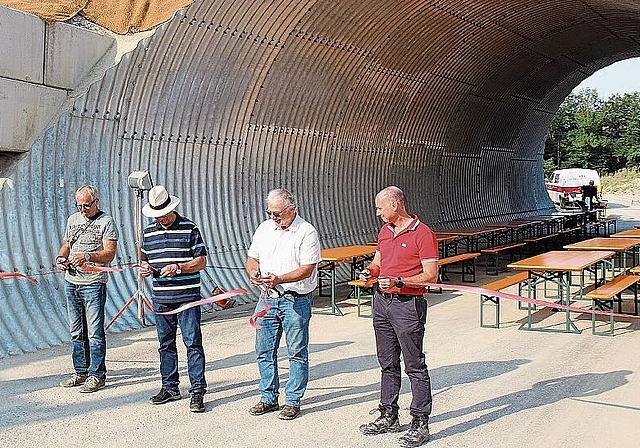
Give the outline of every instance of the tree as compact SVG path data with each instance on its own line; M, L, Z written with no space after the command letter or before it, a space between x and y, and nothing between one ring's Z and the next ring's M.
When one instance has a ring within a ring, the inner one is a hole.
M640 167L640 94L636 93L612 96L606 101L602 100L595 89L584 89L577 93L570 94L560 106L549 129L545 146L544 161L545 171L554 169L575 167L595 169L602 173L611 173L625 167Z
M611 167L613 171L629 166L638 167L640 164L640 93L637 92L623 95L614 95L605 102L603 109L603 133L610 139L612 143L615 166Z

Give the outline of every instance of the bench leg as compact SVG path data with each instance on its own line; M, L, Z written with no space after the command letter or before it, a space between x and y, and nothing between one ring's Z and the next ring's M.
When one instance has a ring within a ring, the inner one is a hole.
M593 299L592 302L592 310L600 309L605 311L607 310L610 312L609 317L609 331L598 332L596 329L596 314L592 314L592 334L602 336L614 336L614 319L613 315L614 307L614 303L608 301Z
M485 271L486 275L498 275L499 273L499 259L498 254L487 254L487 258L485 261Z
M480 326L484 328L499 328L500 324L500 299L497 297L481 294L480 299ZM484 311L485 305L489 306L493 306L495 311L495 319L494 324L486 324L484 321Z
M475 282L476 278L475 273L475 258L474 258L470 260L463 260L462 265L462 281L464 282L471 283ZM472 279L467 281L466 276L467 275L471 275Z
M373 317L374 303L374 293L373 288L367 288L368 290L364 293L363 289L356 285L355 289L355 293L357 301L358 317L364 317L371 318ZM362 305L367 303L371 304L370 305L370 314L364 314L361 310Z
M522 296L522 289L523 285L527 285L527 297L531 299L531 289L530 284L535 288L536 287L535 283L531 283L529 282L534 282L534 280L527 280L526 282L518 284L518 295ZM523 306L522 302L518 300L518 306L517 306L519 310L527 310L529 309L536 310L536 305L529 303L525 306ZM535 300L536 296L536 290L534 289L533 294Z

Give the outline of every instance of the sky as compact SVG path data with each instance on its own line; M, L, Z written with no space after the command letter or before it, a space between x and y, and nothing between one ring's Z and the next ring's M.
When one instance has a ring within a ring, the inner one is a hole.
M635 92L640 92L640 58L633 58L618 62L598 71L578 85L573 91L575 93L584 88L591 88L596 90L601 98L606 99L615 94L621 94Z

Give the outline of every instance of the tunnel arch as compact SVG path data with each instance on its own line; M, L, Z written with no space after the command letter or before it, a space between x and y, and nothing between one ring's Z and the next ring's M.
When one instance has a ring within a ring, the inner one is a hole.
M0 189L0 262L3 269L27 272L41 280L37 286L14 280L0 282L0 356L56 345L68 339L61 279L52 269L67 215L73 211L73 189L89 181L101 189L103 207L115 217L122 235L116 262L124 266L135 261L134 201L125 179L132 170L149 169L155 181L183 199L180 211L200 225L211 253L202 289L206 295L216 283L226 288L246 285L242 265L253 230L264 217L264 196L271 187L285 186L295 193L302 214L317 226L325 247L374 239L379 226L371 203L379 188L396 183L408 193L410 208L434 228L481 224L488 221L533 214L551 207L543 185L542 156L546 131L557 108L573 88L597 70L615 62L640 55L640 3L628 0L567 0L551 2L524 0L503 1L353 0L253 0L225 1L201 0L182 11L143 42L74 103L18 163L12 176L13 188ZM133 273L111 277L106 316L113 316L135 290ZM141 322L129 311L112 328L117 331L138 327Z

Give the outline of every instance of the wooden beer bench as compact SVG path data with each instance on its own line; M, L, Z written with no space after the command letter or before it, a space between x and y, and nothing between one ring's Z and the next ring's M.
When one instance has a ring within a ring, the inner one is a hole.
M586 294L586 297L591 299L593 304L592 309L610 310L609 323L609 330L604 332L598 332L596 329L596 315L592 313L592 333L595 335L601 335L614 336L614 318L613 313L614 307L614 303L618 302L618 312L622 314L622 293L626 290L632 291L634 298L634 315L638 315L637 283L640 279L640 277L636 275L620 274L601 286Z
M378 278L370 278L366 280L362 280L358 279L349 281L348 285L354 287L356 300L357 300L357 310L358 317L367 317L372 318L374 313L374 294L376 286L378 282ZM362 313L361 306L367 303L370 303L370 313L366 314Z
M481 254L478 252L468 252L440 259L437 262L439 268L439 275L442 280L446 281L450 280L447 274L447 266L451 264L461 263L461 271L458 272L454 271L449 271L449 273L458 273L462 275L462 282L475 282L476 275L475 274L475 261ZM471 275L472 279L467 281L467 275Z
M480 326L484 328L499 328L500 324L500 299L496 296L481 294L480 297ZM489 283L482 286L482 288L498 292L511 286L518 285L518 295L521 295L522 285L530 281L528 272L524 271L512 275ZM495 324L485 324L484 311L485 306L493 306L495 310Z
M499 275L499 261L501 253L509 253L510 255L509 262L515 261L513 256L516 249L520 255L522 247L526 246L526 242L519 242L515 243L510 243L495 247L482 249L480 250L481 254L488 256L485 261L485 271L486 275ZM489 264L491 260L493 263Z

